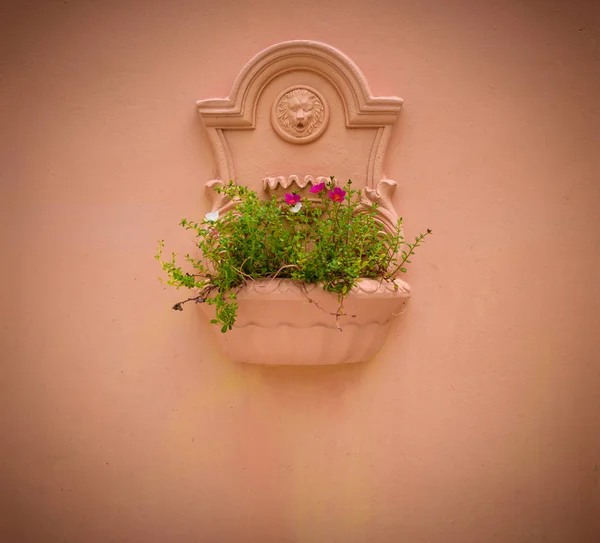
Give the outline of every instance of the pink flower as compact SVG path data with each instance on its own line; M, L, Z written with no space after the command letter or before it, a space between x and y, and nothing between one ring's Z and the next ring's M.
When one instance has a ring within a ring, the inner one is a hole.
M344 190L339 187L335 187L334 189L329 191L329 196L332 201L337 202L341 202L343 201L346 194Z
M300 195L291 193L286 193L285 196L285 201L287 204L292 206L300 202L301 198Z
M310 191L312 193L319 193L325 189L325 183L323 182L316 185L311 186Z

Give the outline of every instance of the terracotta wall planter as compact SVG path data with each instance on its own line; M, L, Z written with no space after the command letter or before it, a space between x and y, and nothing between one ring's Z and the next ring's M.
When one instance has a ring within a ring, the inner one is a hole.
M224 334L214 327L218 340L226 354L234 361L258 364L281 365L322 365L359 362L369 360L380 350L387 336L393 318L403 311L403 307L410 296L410 286L401 280L395 280L394 284L371 279L363 279L344 299L343 311L345 315L336 319L335 314L339 306L337 296L324 291L320 285L300 285L290 280L275 279L251 282L241 290L238 296L238 318L232 330ZM210 318L214 318L214 307L206 305L201 305Z
M397 184L383 174L385 153L391 132L403 104L401 97L372 97L365 78L356 65L340 51L323 43L301 40L280 43L266 49L251 59L236 78L229 97L199 100L197 109L208 135L214 155L216 178L206 183L207 193L211 201L210 212L218 216L233 209L235 203L213 190L230 180L250 187L266 197L283 191L304 190L310 185L328 180L331 174L342 180L352 179L355 187L363 187L363 206L369 210L374 202L378 204L377 220L383 231L395 231L398 218L392 197ZM218 339L226 353L235 361L263 364L337 364L368 360L381 348L393 319L410 295L410 286L399 280L394 284L365 279L346 298L343 311L357 317L340 317L336 325L337 297L314 285L307 285L304 292L289 280L253 281L238 294L238 319L232 331L223 334L215 327ZM213 319L213 307L203 306Z

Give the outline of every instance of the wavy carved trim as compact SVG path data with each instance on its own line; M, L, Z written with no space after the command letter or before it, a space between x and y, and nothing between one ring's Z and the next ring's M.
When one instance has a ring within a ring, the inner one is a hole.
M299 299L303 299L303 292L309 294L323 291L321 284L299 284L289 279L263 279L254 281L248 281L245 285L242 291L238 296L239 299L245 299L272 293L282 294L292 294ZM411 288L409 284L399 278L389 281L383 281L375 279L360 279L355 287L350 290L349 296L356 298L366 297L399 298L405 299L409 297L411 292Z
M281 175L282 176L268 177L263 178L263 187L265 191L277 189L279 187L286 189L294 184L300 188L304 188L310 185L314 185L330 181L330 178L325 176L317 176L307 175L303 177L296 175L285 176Z

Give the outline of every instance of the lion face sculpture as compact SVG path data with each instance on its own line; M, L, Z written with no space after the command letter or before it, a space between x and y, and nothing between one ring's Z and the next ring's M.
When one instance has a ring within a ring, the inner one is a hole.
M304 88L297 88L288 92L281 97L276 107L276 116L279 126L286 132L294 137L300 138L305 137L313 133L316 128L322 123L323 117L324 105L316 94Z

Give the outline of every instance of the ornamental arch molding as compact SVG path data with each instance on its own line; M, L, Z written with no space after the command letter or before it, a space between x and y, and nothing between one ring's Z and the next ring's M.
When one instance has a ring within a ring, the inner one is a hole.
M402 108L402 99L397 97L373 97L359 68L343 53L328 45L313 41L298 40L280 43L267 48L252 58L239 73L227 98L208 99L197 101L197 110L208 133L215 159L215 177L207 187L232 180L258 190L272 190L295 183L302 187L320 177L334 175L343 182L350 178L369 193L384 200L390 196L395 186L395 182L384 179L383 170L385 153L391 131ZM212 210L222 208L224 202L215 197Z

